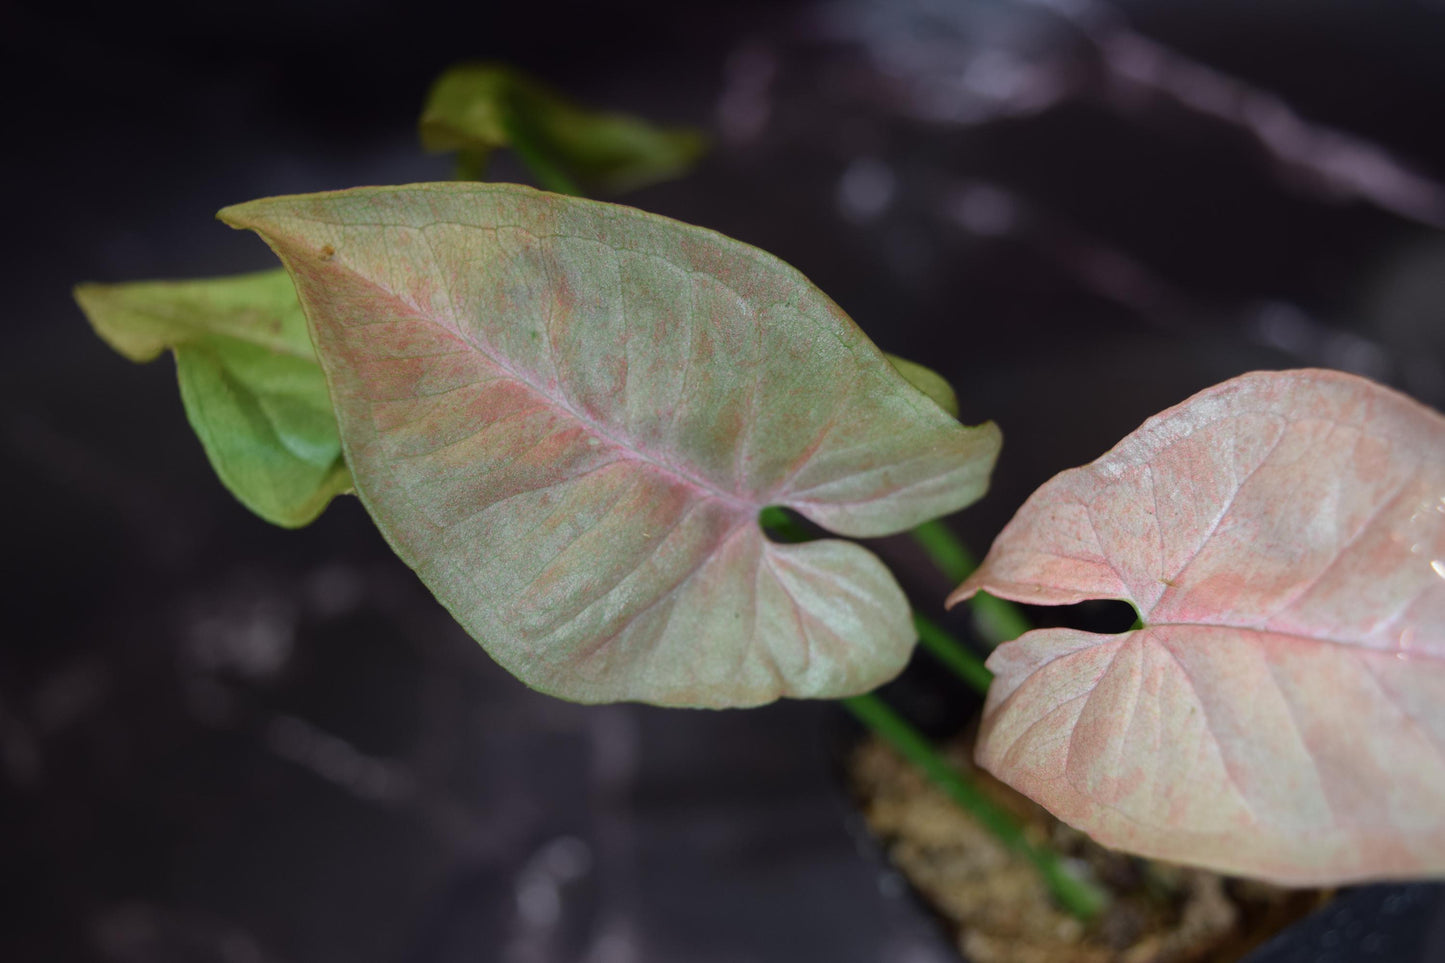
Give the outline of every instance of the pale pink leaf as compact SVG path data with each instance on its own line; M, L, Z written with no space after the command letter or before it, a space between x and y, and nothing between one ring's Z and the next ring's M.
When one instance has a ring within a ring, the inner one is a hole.
M1311 370L1246 375L1203 392L1150 420L1092 465L1064 472L1035 493L1001 534L983 564L950 598L950 605L980 590L1025 603L1063 604L1096 597L1133 602L1146 627L1118 636L1059 629L1036 630L997 649L978 751L979 763L1102 843L1134 852L1292 883L1322 883L1445 873L1445 417L1397 393L1346 373Z
M227 209L222 219L260 232L290 270L309 320L359 495L396 551L497 660L533 687L580 702L627 700L706 706L750 705L786 696L835 696L865 691L897 673L914 638L904 596L881 562L858 545L834 540L788 546L767 541L756 520L762 507L783 504L841 535L872 536L895 532L967 504L982 494L999 444L995 427L965 428L905 381L850 320L796 271L762 252L708 231L630 209L499 184L443 184L267 199Z

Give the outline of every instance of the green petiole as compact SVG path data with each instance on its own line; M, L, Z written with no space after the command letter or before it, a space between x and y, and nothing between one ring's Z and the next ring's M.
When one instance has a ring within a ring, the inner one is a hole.
M944 576L955 584L962 583L977 568L977 561L964 543L940 520L932 520L915 527L909 533ZM980 591L968 601L977 632L984 641L994 646L1019 637L1033 627L1027 617L1018 606Z
M1034 865L1058 902L1065 910L1082 920L1089 920L1098 915L1110 902L1108 894L1095 884L1077 873L1054 851L1030 843L1019 823L1006 811L985 796L975 784L941 757L927 739L873 693L842 699L843 704L862 722L926 774L928 778L956 804L966 811L1002 843Z

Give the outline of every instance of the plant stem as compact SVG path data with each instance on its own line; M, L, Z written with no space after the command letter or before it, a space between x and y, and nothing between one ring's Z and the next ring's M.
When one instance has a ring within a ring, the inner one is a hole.
M913 621L921 646L953 672L980 695L986 695L993 676L982 660L964 643L939 625L921 614L913 612Z
M1019 607L1008 601L981 591L968 600L977 633L985 643L993 647L1017 638L1033 628L1032 623Z
M843 699L844 705L862 722L926 774L930 780L954 802L966 811L1007 847L1022 856L1035 866L1058 902L1066 911L1082 920L1090 920L1108 905L1110 898L1102 889L1073 871L1057 853L1031 843L1018 823L1008 812L989 799L963 774L941 757L926 738L872 693Z
M977 567L977 561L970 550L948 527L940 518L921 523L911 530L910 534L930 558L938 570L951 582L962 583Z
M946 578L955 583L962 583L977 568L977 561L967 547L942 520L932 520L915 527L910 534ZM1015 604L980 591L968 600L976 628L983 641L993 646L1015 639L1033 627L1026 615Z
M861 722L915 765L956 804L973 817L1000 842L1033 864L1058 902L1070 914L1087 921L1108 905L1110 898L1104 890L1071 872L1061 857L1051 849L1032 845L1012 816L981 793L970 777L945 761L926 738L872 693L841 700ZM912 619L922 647L980 695L986 695L993 676L980 658L964 643L926 616L913 612ZM911 533L946 577L961 583L977 565L968 548L940 521L934 520L915 527ZM1021 611L1009 602L981 593L969 600L979 634L995 646L1032 628ZM810 541L817 536L781 506L767 506L759 514L759 523L774 540L791 543Z

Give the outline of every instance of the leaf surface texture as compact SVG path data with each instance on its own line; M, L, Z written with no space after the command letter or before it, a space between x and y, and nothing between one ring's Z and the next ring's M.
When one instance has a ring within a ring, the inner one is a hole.
M950 598L951 605L979 590L1029 604L1065 604L1093 598L1127 599L1141 613L1143 629L1105 637L1067 629L1039 629L999 648L987 663L997 676L988 698L978 752L980 764L1105 844L1147 855L1293 883L1317 884L1445 872L1445 418L1401 395L1350 374L1310 370L1246 375L1203 392L1150 420L1094 464L1062 473L1034 494L1002 533L982 565Z
M993 425L965 429L903 379L849 319L796 271L769 255L709 231L626 208L504 185L441 184L269 199L223 210L224 221L261 232L293 274L328 379L358 493L393 546L493 657L531 686L569 699L711 706L752 705L784 696L829 697L866 691L899 671L914 642L907 605L891 575L870 552L838 539L788 546L767 541L756 520L762 507L782 504L847 537L886 535L963 506L982 494L1000 441Z

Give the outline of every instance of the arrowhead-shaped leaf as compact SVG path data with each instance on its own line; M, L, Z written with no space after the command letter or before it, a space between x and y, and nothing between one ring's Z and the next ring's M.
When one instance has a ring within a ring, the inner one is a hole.
M1322 371L1251 374L1214 387L1153 418L1097 462L1056 476L1030 498L950 604L981 590L1025 603L1061 604L1094 598L1128 599L1140 612L1145 628L1110 637L1057 628L1035 631L999 648L987 664L998 675L990 691L977 756L985 767L1103 843L1143 854L1294 883L1321 883L1445 872L1445 418L1401 395L1351 375Z
M783 696L835 696L868 690L900 669L914 642L906 600L881 562L858 545L835 540L787 545L767 541L757 522L761 508L781 504L844 536L892 533L965 505L982 494L1000 440L992 425L965 429L905 381L847 317L793 269L762 252L708 231L630 209L499 184L440 184L268 199L226 209L224 221L260 232L293 274L325 370L359 495L394 548L496 659L533 687L580 702L631 700L703 706L751 705Z
M436 152L457 151L470 178L478 178L492 149L514 147L546 187L571 193L619 193L678 176L694 164L707 146L701 133L688 129L659 127L628 115L584 110L516 69L497 64L463 64L447 70L432 87L418 126L424 149Z
M74 295L97 333L121 354L136 362L148 362L168 348L174 352L184 409L217 475L238 500L267 521L290 528L305 525L319 515L333 496L351 489L326 387L292 283L283 270L241 276L191 281L77 285Z

